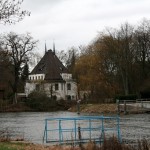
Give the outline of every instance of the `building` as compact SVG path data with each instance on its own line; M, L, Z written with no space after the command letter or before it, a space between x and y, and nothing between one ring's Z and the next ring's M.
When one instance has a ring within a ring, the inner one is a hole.
M76 100L77 98L77 85L75 81L75 80L72 79L72 74L69 73L67 69L58 58L55 54L55 51L49 50L47 51L46 51L44 56L43 57L35 67L32 71L29 76L25 86L25 91L26 95L28 95L33 91L45 92L49 97L54 98L57 100L61 99L68 100Z

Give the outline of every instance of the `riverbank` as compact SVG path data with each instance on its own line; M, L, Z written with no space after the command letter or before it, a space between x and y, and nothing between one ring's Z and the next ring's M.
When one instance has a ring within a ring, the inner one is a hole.
M91 113L106 114L118 114L118 109L117 104L113 103L114 104L81 104L80 107L80 113ZM136 114L147 113L147 111L143 109L138 107L134 107L126 105L126 114ZM77 106L72 106L69 110L69 111L74 112L78 112L78 110ZM123 105L121 106L120 107L120 114L124 114L124 105Z
M76 104L75 103L71 105L69 102L69 104L65 103L66 104L57 105L57 107L54 107L52 108L48 111L43 110L41 111L33 109L28 106L24 104L18 103L20 104L15 104L9 105L6 107L0 109L0 112L46 112L63 111L67 111L67 110L71 112L78 112L78 109ZM117 104L113 103L113 104L108 103L106 104L80 104L80 110L79 108L80 113L90 113L107 114L118 114L118 109ZM138 107L134 107L130 105L126 105L126 114L134 114L149 113L149 111L143 109ZM124 114L124 105L120 105L120 114Z
M123 150L149 150L150 148L150 144L147 140L143 139L144 140L139 141L136 147L132 145L128 145L121 143L119 143L117 139L114 137L105 140L103 144L96 144L93 142L89 142L85 144L73 145L42 145L29 143L19 142L0 142L0 150Z
M80 107L80 112L83 113L109 113L107 114L112 113L116 113L117 111L117 109L116 104L81 104ZM77 110L77 106L74 106L70 108L69 111L74 112L78 111Z

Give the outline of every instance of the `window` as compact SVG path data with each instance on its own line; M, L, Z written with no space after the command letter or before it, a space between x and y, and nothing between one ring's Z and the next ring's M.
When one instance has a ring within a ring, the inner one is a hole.
M61 85L61 90L63 90L63 82Z
M38 76L38 79L40 79L40 76Z
M59 90L58 84L55 84L55 91Z
M71 84L69 82L67 85L67 90L71 90Z
M66 95L66 99L69 100L71 100L71 96L70 95Z

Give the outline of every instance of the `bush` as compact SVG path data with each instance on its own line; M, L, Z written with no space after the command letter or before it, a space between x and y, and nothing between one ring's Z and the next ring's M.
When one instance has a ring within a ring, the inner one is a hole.
M50 99L46 94L42 92L38 92L34 91L35 92L30 93L27 100L26 99L26 104L32 109L38 111L43 111L54 110L56 106L56 100Z
M136 94L133 94L129 95L117 95L115 98L116 101L117 99L120 100L136 100L137 99L137 95Z
M77 101L75 100L67 100L61 99L57 101L57 108L61 109L62 110L67 110L71 107L77 104Z
M140 93L140 97L143 99L150 98L150 91L141 91Z

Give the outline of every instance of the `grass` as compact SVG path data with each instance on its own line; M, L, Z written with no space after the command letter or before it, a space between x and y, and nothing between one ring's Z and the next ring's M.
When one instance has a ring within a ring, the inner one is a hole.
M17 144L19 143L14 144L9 142L1 142L0 145L0 150L24 150L24 148L23 144Z
M1 142L0 145L0 150L150 150L150 143L148 143L148 141L144 139L141 141L139 141L137 146L136 147L131 145L120 144L116 138L113 137L109 139L104 141L105 142L101 145L97 145L93 142L90 142L81 146L68 146L64 145L62 146L56 145L52 146L48 146L33 144L18 143L6 142Z

